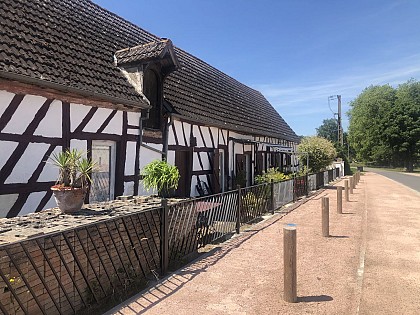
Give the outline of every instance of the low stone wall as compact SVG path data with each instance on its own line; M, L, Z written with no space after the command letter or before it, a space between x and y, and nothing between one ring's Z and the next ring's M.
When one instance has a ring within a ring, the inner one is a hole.
M9 314L72 314L91 305L98 304L114 293L122 291L134 284L147 281L160 271L160 236L161 216L160 199L145 200L140 197L125 201L115 201L104 204L90 205L74 215L63 214L57 209L46 210L36 214L10 219L2 219L0 225L1 238L0 253L0 313Z

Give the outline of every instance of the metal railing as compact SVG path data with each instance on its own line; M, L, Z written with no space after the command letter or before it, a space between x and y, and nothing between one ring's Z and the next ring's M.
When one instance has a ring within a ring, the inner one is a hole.
M239 233L240 227L257 219L267 212L273 212L282 206L307 194L309 189L322 187L329 178L337 176L337 169L279 182L262 184L214 195L187 200L168 205L165 200L161 207L153 208L55 233L35 237L27 240L0 246L0 287L4 288L0 296L0 312L6 314L72 314L93 304L99 304L114 292L123 291L133 283L156 276L158 272L163 276L171 263L184 260L186 256L206 245L217 242L234 233Z
M274 198L274 209L277 209L286 204L292 202L294 197L293 190L293 180L287 180L285 181L273 183L274 187L273 186Z
M270 211L271 201L271 184L265 183L244 188L240 189L241 214L240 221L241 225L251 222L257 218L261 217L261 215Z

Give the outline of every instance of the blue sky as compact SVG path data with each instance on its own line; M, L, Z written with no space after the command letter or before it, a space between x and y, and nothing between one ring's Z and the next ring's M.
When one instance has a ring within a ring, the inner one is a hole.
M328 106L328 95L342 95L343 113L349 109L349 103L366 87L372 84L390 84L395 86L411 78L420 79L420 1L416 0L355 0L351 1L337 0L257 0L146 0L94 0L94 2L154 34L171 39L175 45L189 52L238 80L262 92L298 135L313 135L324 119L332 118L333 114ZM336 109L336 101L331 101L331 108ZM349 126L345 117L344 127Z

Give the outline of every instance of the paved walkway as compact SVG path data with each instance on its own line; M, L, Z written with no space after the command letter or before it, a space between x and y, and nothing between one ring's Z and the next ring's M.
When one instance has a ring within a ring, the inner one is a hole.
M278 214L216 248L212 252L167 278L155 287L134 297L110 311L108 314L320 314L420 314L420 276L420 194L377 174L367 173L362 179L349 202L343 202L344 214L336 214L336 190L327 189L286 215ZM283 301L282 230L285 223L296 223L298 231L298 303L291 304ZM330 197L330 238L322 237L320 209L322 195Z

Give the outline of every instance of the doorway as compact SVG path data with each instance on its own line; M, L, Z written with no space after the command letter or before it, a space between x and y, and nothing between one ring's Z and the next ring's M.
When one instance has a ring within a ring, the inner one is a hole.
M112 141L93 140L92 143L91 155L92 153L92 160L97 164L92 174L92 180L93 182L90 191L89 198L89 202L101 202L115 199L114 198L115 176L116 146L116 143Z
M190 197L191 193L191 188L192 166L192 162L193 154L192 150L176 150L175 153L175 166L179 169L180 176L178 184L178 188L176 189L175 194L178 197Z

